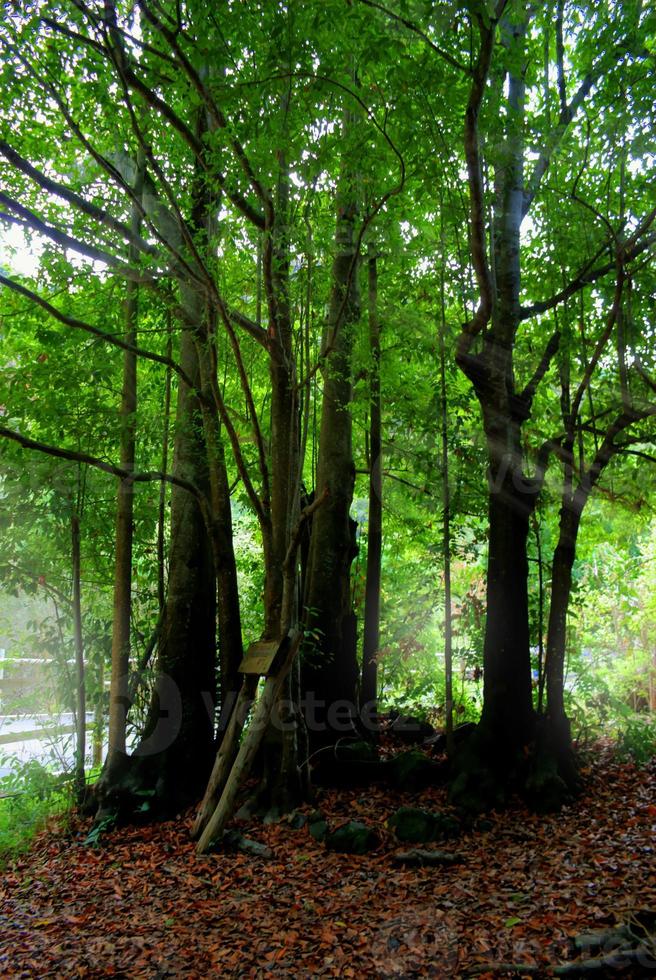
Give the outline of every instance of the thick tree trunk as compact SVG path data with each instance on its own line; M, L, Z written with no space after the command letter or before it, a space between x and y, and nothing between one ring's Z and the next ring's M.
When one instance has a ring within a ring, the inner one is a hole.
M196 499L184 489L174 485L171 496L171 531L170 566L164 623L159 639L155 686L145 731L132 756L123 755L104 772L98 791L99 815L111 811L128 820L144 805L143 791L150 793L146 802L149 814L173 813L197 798L205 786L214 753L213 719L216 688L216 597L214 569L209 534ZM179 382L174 447L173 472L201 489L208 490L207 453L198 399L183 381ZM179 363L198 389L200 385L200 370L193 336L186 328L181 337Z
M282 641L300 614L297 591L296 549L293 569L286 569L286 560L293 531L299 517L301 480L299 410L293 327L289 296L289 274L290 260L287 222L289 218L289 172L284 146L278 153L278 174L274 226L265 238L262 258L269 316L269 365L271 389L271 426L269 459L270 497L262 529L265 570L265 606L264 639ZM300 693L292 682L293 672L275 690L275 709L257 743L262 749L263 778L252 805L257 811L278 815L293 809L303 797L304 791L298 755L297 710ZM284 132L289 105L287 92L281 102Z
M492 741L491 750L500 757L519 750L531 740L534 730L534 720L529 649L528 576L527 548L528 522L533 502L514 487L510 479L505 479L501 488L492 488L489 500L489 545L487 575L487 615L484 645L484 707L480 725Z
M352 178L347 176L339 193L330 307L325 336L328 347L324 376L317 482L319 493L328 488L330 496L313 520L304 604L307 625L314 634L312 645L305 657L302 683L308 702L314 704L313 717L307 717L311 748L331 744L350 730L355 731L359 671L357 661L357 626L351 603L350 568L356 553L354 523L350 517L355 477L352 449L352 421L351 417L353 326L359 316L358 257L355 253L355 225L357 210Z
M135 753L153 767L157 775L155 787L163 802L177 806L196 797L205 785L213 755L213 707L216 690L216 644L215 640L216 606L215 578L210 540L198 503L186 490L174 485L171 496L171 534L170 563L165 620L159 644L157 670L157 689L145 735ZM207 449L197 397L180 381L178 398L173 468L175 474L206 490L208 486ZM184 329L181 337L180 364L200 388L200 372L194 340L189 330Z

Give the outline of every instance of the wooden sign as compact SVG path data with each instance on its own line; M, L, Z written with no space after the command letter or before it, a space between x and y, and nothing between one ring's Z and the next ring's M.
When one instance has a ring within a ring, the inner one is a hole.
M239 671L244 674L254 674L262 676L267 676L270 672L279 649L280 645L278 641L258 641L249 646L240 665Z

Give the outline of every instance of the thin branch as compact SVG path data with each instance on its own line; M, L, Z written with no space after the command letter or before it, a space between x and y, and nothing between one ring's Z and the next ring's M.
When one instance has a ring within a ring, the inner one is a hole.
M572 401L570 412L570 419L575 420L579 413L583 397L591 381L593 374L601 356L608 342L617 319L620 308L625 277L622 261L618 253L615 263L617 272L615 291L612 305L608 314L605 327L597 343Z
M643 451L631 449L627 448L630 443L625 444L618 444L617 453L620 454L633 456L644 460L651 463L656 463L656 457Z
M552 157L562 142L571 122L590 91L596 79L597 75L590 72L584 78L570 103L562 107L557 124L547 139L546 143L539 156L524 192L522 206L522 218L526 217L541 184L543 178L550 165Z
M226 308L226 313L230 320L250 334L261 346L267 347L268 343L268 338L267 331L254 321L242 313L232 308Z
M143 358L163 365L173 370L188 386L192 391L195 387L192 380L180 365L168 357L154 353L128 343L117 336L108 333L97 327L68 315L59 310L38 294L0 273L0 284L5 286L39 306L56 319L71 328L78 329L97 337L110 344Z
M34 450L53 457L75 462L86 464L130 483L155 482L166 482L186 490L196 498L201 505L207 506L206 496L191 482L179 477L157 471L151 471L134 473L94 456L84 453L43 443L24 436L14 430L0 425L0 437L16 442L23 448Z
M656 392L656 382L651 378L642 365L640 361L636 358L633 363L633 367L636 372L652 391Z
M94 246L74 238L63 231L45 222L30 210L3 192L0 192L0 203L19 216L21 221L0 212L0 219L12 224L17 224L23 227L27 226L45 237L49 238L64 249L72 249L92 260L102 262L112 267L123 266L121 260L116 256ZM125 267L128 272L129 267Z
M525 403L530 410L530 408L538 387L548 370L553 358L559 349L560 341L560 333L557 329L550 338L547 344L542 357L533 375L519 396L521 402Z
M609 243L605 242L577 276L565 287L547 300L540 301L520 309L520 317L522 321L538 314L546 312L554 308L569 298L606 275L616 267L616 260L610 261L594 269L594 264L608 248ZM656 232L645 235L640 241L634 241L634 235L625 246L623 261L626 263L633 260L651 247L656 241Z
M156 15L145 0L140 0L139 6L146 17L165 39L177 56L179 62L209 110L217 127L230 133L229 123L222 111L217 105L211 93L179 45L177 37ZM273 204L270 196L256 176L249 159L242 144L234 135L230 134L230 147L255 193L262 203L264 210L264 216L259 215L240 195L231 195L226 191L232 201L250 221L260 228L271 227L274 219Z
M326 485L321 495L317 497L314 501L306 506L301 512L297 523L292 532L288 549L287 550L283 564L283 570L287 575L292 570L304 526L312 516L328 499L330 495L329 489Z
M438 46L420 27L413 22L403 17L374 0L357 0L362 4L379 11L389 18L403 25L407 29L422 39L430 48L435 53L450 65L466 75L471 75L471 70L460 62L446 51Z
M6 142L0 140L0 152L11 164L22 172L46 191L63 199L76 208L112 230L141 251L153 255L158 255L158 250L139 236L135 236L128 225L115 218L105 210L89 202L65 185L49 177L30 163Z

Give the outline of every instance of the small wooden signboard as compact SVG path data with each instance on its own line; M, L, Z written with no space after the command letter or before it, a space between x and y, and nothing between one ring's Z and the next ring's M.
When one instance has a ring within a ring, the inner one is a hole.
M258 641L249 646L239 667L239 671L244 674L254 674L262 676L266 676L270 673L281 644L277 641Z

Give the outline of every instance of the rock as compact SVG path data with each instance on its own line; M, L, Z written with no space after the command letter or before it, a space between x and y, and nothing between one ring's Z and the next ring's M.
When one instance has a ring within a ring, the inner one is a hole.
M256 841L244 837L237 831L232 830L224 832L222 839L222 844L229 850L237 850L251 856L269 860L273 857L273 852L269 847Z
M420 743L429 738L435 734L435 730L432 725L416 717L410 716L398 715L391 724L390 731L405 742L414 743Z
M340 785L352 785L367 784L384 778L385 768L385 763L380 761L377 748L372 743L362 740L352 742L340 743L336 747L333 759L332 780Z
M325 840L328 830L328 824L322 813L319 811L315 811L308 817L308 825L310 834L316 841L321 842Z
M335 749L335 755L340 762L350 763L355 762L370 763L374 763L378 762L378 752L375 746L371 743L364 740L358 740L356 741L339 743Z
M290 828L295 830L300 829L305 826L308 821L307 815L297 811L293 811L285 817L285 821L290 827Z
M472 722L466 722L456 727L453 732L453 742L455 747L457 747L467 740L476 728L476 724ZM436 752L442 752L446 751L446 733L443 731L435 734L429 738L423 743L425 747L430 747Z
M437 812L433 812L411 807L402 807L388 820L388 825L394 832L398 840L410 843L426 843L444 839L455 836L459 833L459 824L453 817Z
M349 786L366 785L383 779L385 775L386 763L379 760L377 748L371 743L361 739L353 741L340 741L336 746L327 747L317 754L315 759L316 769L312 776L318 783L326 785Z
M605 952L622 947L629 947L636 942L628 925L621 925L601 931L581 934L574 937L572 941L576 954L589 954L593 952Z
M387 764L387 776L391 784L398 790L408 792L416 792L428 786L437 775L437 766L421 751L413 749L394 756Z
M464 858L461 854L454 852L447 852L440 850L429 850L415 848L403 851L398 851L391 857L395 863L413 866L449 865L461 862Z
M364 854L376 848L379 842L377 834L363 823L356 821L349 821L327 834L325 841L326 849L342 853L355 854Z

